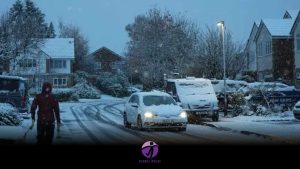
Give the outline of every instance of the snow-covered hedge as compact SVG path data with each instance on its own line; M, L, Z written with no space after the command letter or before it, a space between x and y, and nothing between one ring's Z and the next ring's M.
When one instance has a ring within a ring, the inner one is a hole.
M75 92L74 89L70 88L66 88L62 89L53 89L52 94L59 102L68 101L78 101L79 97Z
M76 72L74 79L76 84L73 87L69 88L54 88L52 92L53 96L61 102L66 101L77 101L82 98L87 99L100 99L101 97L101 93L97 88L92 85L88 83L87 78L87 73L86 73L82 71L78 71L80 72Z
M0 126L5 125L12 125L10 126L20 125L21 121L21 118L18 113L18 110L11 105L6 103L0 103Z
M105 72L100 74L96 81L96 87L102 91L103 92L110 95L117 96L126 96L129 94L127 89L129 85L128 79L125 75L121 73L117 74L113 74L108 72Z
M87 77L87 73L83 71L77 71L75 77L75 81L76 85L72 87L72 88L79 97L79 98L92 99L99 99L101 98L100 91L95 87L89 83L88 84Z

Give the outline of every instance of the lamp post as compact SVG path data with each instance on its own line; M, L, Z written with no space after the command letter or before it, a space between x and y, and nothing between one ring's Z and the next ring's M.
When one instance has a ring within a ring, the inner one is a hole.
M227 116L227 104L226 89L226 66L225 51L225 28L224 21L221 21L217 23L217 26L221 27L222 33L222 42L223 58L223 71L224 87L224 116Z
M131 93L133 93L133 73L136 74L138 73L138 71L136 68L132 74L132 70L131 72L130 76L131 74L130 79L131 89Z

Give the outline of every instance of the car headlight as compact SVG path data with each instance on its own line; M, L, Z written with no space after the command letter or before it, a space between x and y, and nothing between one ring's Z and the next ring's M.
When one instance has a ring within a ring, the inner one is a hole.
M153 116L154 116L152 112L145 112L144 115L146 118L153 118Z
M187 113L184 111L182 112L178 115L182 118L187 118Z

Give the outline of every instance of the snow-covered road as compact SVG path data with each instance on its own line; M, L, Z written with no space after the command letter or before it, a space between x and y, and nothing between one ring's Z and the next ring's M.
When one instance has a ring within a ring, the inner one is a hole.
M150 140L160 144L170 145L174 144L178 145L191 145L195 144L206 145L238 145L261 144L265 145L282 144L300 144L300 139L299 135L300 122L287 118L286 121L277 121L271 120L268 122L262 122L260 121L267 118L256 119L256 121L246 120L240 117L234 118L220 118L219 122L204 121L199 124L188 124L186 132L182 132L166 130L139 131L135 126L129 129L124 127L122 113L124 109L125 100L111 97L104 97L99 100L80 100L80 102L66 102L60 103L62 126L60 132L55 131L54 144L59 145L121 145L136 144L140 145L146 141ZM18 141L35 144L36 128L30 131L23 137L30 124L30 119L26 119L18 130L19 136ZM8 133L5 128L0 127L0 133Z
M122 113L124 109L124 105L125 101L121 99L107 98L101 100L77 103L62 103L61 106L62 111L61 115L63 124L64 124L58 137L55 138L55 144L141 144L146 141L151 140L161 144L235 144L272 144L276 142L253 135L247 135L235 132L221 130L204 125L193 124L189 124L186 132L181 132L166 130L140 131L134 127L130 129L124 127Z

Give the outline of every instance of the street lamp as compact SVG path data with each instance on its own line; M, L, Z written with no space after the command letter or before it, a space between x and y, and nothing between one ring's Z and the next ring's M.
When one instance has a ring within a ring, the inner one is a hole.
M131 70L130 76L131 74L130 78L131 77L130 81L131 89L131 93L133 93L133 74ZM137 74L138 72L137 68L136 70L135 68L134 73Z
M223 56L223 71L224 87L224 116L227 116L227 104L226 89L226 67L225 52L225 28L224 21L221 21L217 23L217 26L221 27L222 33L222 40Z

